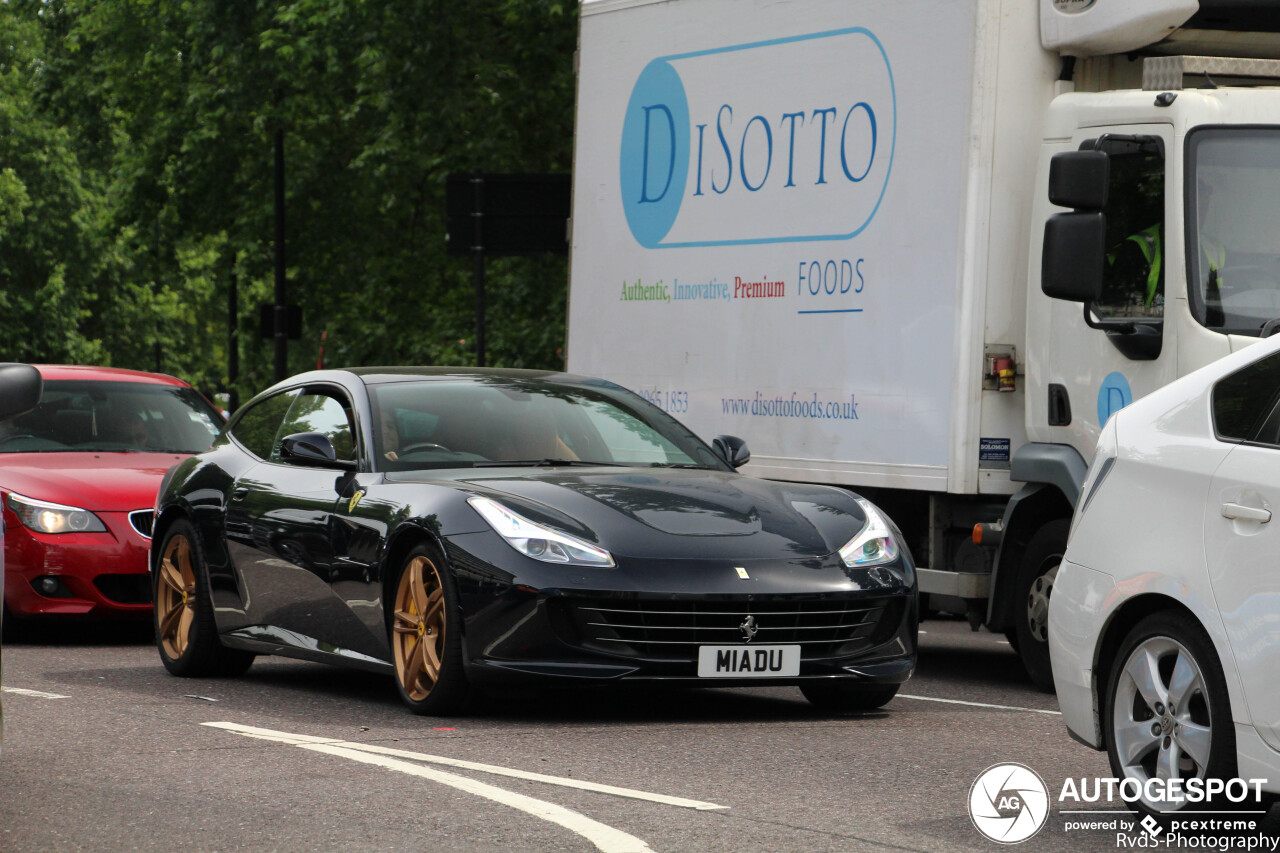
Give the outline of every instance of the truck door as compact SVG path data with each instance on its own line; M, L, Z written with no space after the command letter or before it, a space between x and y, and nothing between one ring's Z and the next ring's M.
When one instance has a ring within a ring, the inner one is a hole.
M1101 428L1112 413L1176 377L1176 324L1166 321L1175 309L1185 310L1185 299L1179 301L1182 266L1181 219L1176 194L1167 191L1173 174L1165 155L1172 140L1168 125L1138 125L1106 128L1083 128L1072 140L1073 149L1102 151L1109 156L1108 196L1102 211L1106 221L1101 296L1083 304L1053 299L1041 369L1028 377L1032 416L1028 425L1033 440L1073 445L1086 460L1090 459Z

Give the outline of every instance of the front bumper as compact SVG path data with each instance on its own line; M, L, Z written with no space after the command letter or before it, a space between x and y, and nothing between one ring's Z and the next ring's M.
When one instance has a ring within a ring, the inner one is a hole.
M5 506L5 548L4 605L10 613L20 616L141 617L152 611L148 563L149 541L133 527L126 512L95 512L108 528L106 532L45 534L24 527L14 513ZM43 594L35 584L44 577L56 579L58 588L54 595Z
M516 573L495 568L499 560L510 566L509 556L482 534L451 539L447 552L458 584L464 619L465 655L469 677L479 683L533 681L578 682L647 681L704 686L790 685L835 678L874 684L899 684L910 678L916 662L918 618L914 577L909 566L852 571L836 560L758 561L652 561L620 559L617 570L538 566ZM797 645L800 649L799 675L703 678L698 675L698 649L713 645L749 650L764 645ZM753 621L752 638L747 641L741 628L749 616Z

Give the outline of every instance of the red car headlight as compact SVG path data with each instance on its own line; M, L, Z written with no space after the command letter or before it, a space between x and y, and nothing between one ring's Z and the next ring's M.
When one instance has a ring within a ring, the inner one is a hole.
M79 532L105 532L107 528L100 518L88 510L34 499L11 493L8 498L8 506L17 516L23 525L35 531L50 534L57 534Z

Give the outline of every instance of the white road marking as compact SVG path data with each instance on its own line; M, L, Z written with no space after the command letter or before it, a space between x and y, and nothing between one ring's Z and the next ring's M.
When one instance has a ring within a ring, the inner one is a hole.
M323 744L388 756L443 765L594 792L699 810L715 810L729 808L717 804L543 774L440 756L403 750L372 744L302 735L223 722L203 724L252 737L297 745L308 744Z
M2 687L0 690L6 693L50 699L60 699L71 698L70 696L59 694L33 690L13 687Z
M903 694L899 693L896 698L951 704L1001 710L1007 710L1052 715L1061 715L1061 711L1029 708L950 699Z
M246 736L296 746L300 748L344 758L427 779L491 800L561 826L587 839L603 853L653 853L646 843L638 838L563 807L461 776L391 757L397 755L531 780L608 793L691 807L722 808L718 806L624 789L498 767L352 742L289 733L223 722L209 722L202 724Z

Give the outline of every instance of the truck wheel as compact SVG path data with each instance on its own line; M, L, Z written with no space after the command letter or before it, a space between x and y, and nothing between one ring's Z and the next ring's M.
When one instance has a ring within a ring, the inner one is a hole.
M1032 537L1028 543L1020 563L1016 580L1013 613L1015 619L1016 649L1033 684L1043 691L1053 692L1053 680L1048 647L1048 625L1049 603L1054 582L1067 544L1069 520L1059 519L1045 524Z

